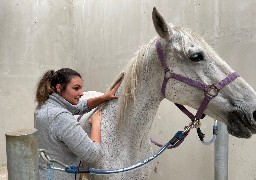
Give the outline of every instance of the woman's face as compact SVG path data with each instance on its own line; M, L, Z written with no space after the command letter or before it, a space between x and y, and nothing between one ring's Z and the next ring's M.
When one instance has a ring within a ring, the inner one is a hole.
M78 76L74 76L71 80L67 85L65 90L61 91L61 88L59 93L62 97L73 105L77 105L79 101L79 100L83 94L83 89L82 91L83 83L82 79ZM57 90L58 92L58 88L57 86Z

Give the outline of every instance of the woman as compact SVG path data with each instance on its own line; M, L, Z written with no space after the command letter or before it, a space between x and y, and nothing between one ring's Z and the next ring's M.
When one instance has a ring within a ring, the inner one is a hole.
M110 91L99 97L88 99L87 102L83 101L78 101L83 94L82 88L83 86L83 82L80 74L73 70L68 68L63 68L57 71L50 70L45 73L38 84L36 94L36 100L38 105L35 111L35 126L38 130L39 149L45 149L47 154L51 159L55 159L68 165L78 165L80 160L86 161L90 163L97 161L101 153L101 137L100 133L101 113L97 112L90 120L91 128L91 132L90 137L86 134L74 117L75 114L82 114L87 112L108 100L116 99L115 93L119 85L116 86ZM39 168L40 179L47 179L49 176L49 171L45 162L40 157ZM55 179L60 180L64 179L66 180L75 178L75 175L60 171L54 171L54 175ZM58 164L54 164L55 167L59 167Z

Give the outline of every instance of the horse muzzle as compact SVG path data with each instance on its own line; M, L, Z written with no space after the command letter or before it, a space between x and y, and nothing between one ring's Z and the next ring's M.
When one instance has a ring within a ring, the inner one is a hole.
M252 119L250 114L244 112L244 111L239 109L228 113L228 120L227 127L229 134L239 138L249 138L254 134L256 133L256 120L255 122L256 115L256 111L253 112L253 117Z

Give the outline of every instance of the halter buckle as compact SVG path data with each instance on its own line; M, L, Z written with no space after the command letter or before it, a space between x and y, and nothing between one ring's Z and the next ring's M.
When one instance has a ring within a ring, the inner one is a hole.
M200 121L198 120L200 119L195 119L194 121L190 122L189 126L185 126L184 129L184 131L182 132L186 133L192 129L195 128L199 128L201 125Z
M205 90L205 95L207 95L211 97L212 98L217 96L219 91L219 89L213 84L209 86L207 90Z
M191 128L196 128L196 129L200 127L201 125L200 120L196 119L190 123Z
M165 79L169 79L173 76L172 75L170 71L170 69L167 69L165 72L164 77Z

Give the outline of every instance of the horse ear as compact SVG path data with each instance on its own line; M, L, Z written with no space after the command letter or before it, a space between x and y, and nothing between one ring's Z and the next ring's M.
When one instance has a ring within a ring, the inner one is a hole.
M167 40L170 39L171 35L172 34L170 29L168 25L162 16L157 10L154 6L152 13L152 17L154 25L155 28L160 37L161 37Z

